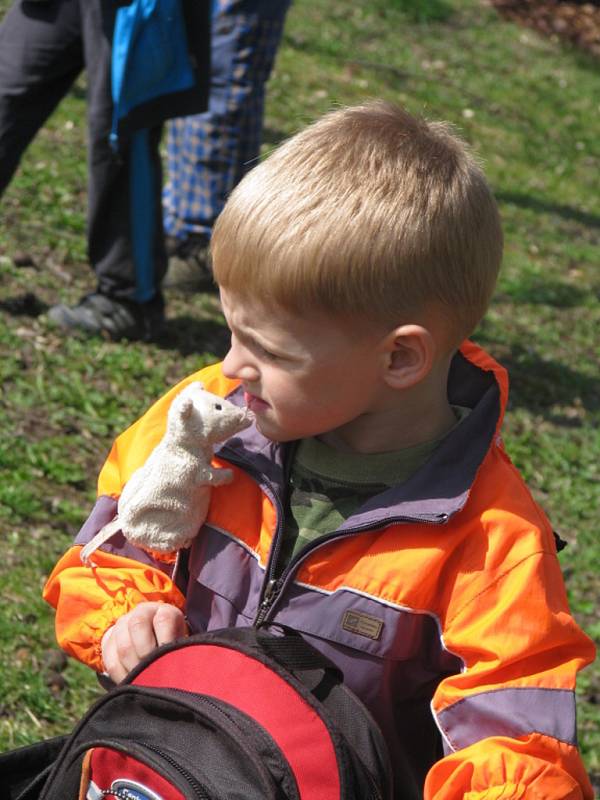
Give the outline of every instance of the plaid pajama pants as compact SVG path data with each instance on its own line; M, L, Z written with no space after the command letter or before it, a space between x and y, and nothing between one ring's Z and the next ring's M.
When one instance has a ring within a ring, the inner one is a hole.
M168 126L167 149L168 180L163 193L163 213L165 232L183 241L190 235L209 238L213 224L231 191L259 156L264 108L265 84L271 72L291 0L214 0L211 53L212 57L209 108L206 113L172 120Z

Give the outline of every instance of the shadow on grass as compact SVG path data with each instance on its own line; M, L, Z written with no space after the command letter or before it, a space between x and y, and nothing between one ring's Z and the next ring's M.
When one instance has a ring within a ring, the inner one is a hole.
M566 205L558 203L553 203L531 195L519 192L498 190L494 193L498 201L518 206L542 213L554 214L559 216L566 220L573 221L591 228L596 228L600 229L600 216Z
M496 295L497 300L505 299L515 303L549 306L559 308L574 308L582 305L589 296L589 291L581 289L573 285L543 277L531 275L523 275L516 281L508 281L504 280L501 288Z
M184 356L195 354L211 353L221 360L229 349L230 333L226 326L214 320L204 320L184 315L167 320L165 331L155 341L156 346L162 349L175 350Z
M379 4L379 8L383 8L387 5L407 15L410 21L421 24L435 22L447 22L454 14L454 10L451 3L446 2L446 0L385 0Z
M14 316L20 316L34 318L39 316L47 311L49 306L38 298L36 294L32 292L26 292L0 301L0 310Z
M576 415L557 414L552 408L556 406L579 407L586 411L597 412L600 408L600 381L555 360L543 358L531 347L526 348L519 345L512 345L509 352L499 356L499 361L508 371L511 385L510 404L512 408L523 407L535 413L541 414L547 420L561 426L574 428L582 426L582 420ZM478 335L477 342L494 350L494 340Z

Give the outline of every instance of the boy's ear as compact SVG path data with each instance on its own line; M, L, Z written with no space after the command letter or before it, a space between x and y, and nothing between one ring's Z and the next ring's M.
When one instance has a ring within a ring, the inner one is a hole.
M436 346L431 332L422 326L415 324L409 324L400 326L392 331L386 339L385 347L384 380L392 389L405 389L415 385L423 380L430 372L434 362Z

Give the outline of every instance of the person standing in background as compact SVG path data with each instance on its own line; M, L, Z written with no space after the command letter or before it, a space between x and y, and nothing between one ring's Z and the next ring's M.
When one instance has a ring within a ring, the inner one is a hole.
M213 225L231 191L254 164L260 152L266 83L272 70L291 0L214 0L212 23L210 93L208 110L204 113L171 120L168 126L167 157L168 180L163 193L163 216L169 265L163 287L202 291L213 284L208 250Z
M0 196L10 182L24 151L85 67L87 78L88 146L88 256L96 277L96 289L73 306L58 304L49 309L48 318L62 331L104 335L114 339L151 339L159 334L164 324L164 302L160 287L167 265L162 217L162 169L159 148L163 121L169 117L196 113L207 108L210 48L210 23L209 0L159 0L155 2L104 0L15 0L0 24Z

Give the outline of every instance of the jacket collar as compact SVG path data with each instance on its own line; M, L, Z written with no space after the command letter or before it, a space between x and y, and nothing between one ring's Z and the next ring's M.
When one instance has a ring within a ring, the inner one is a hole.
M437 524L444 523L464 507L477 473L492 443L499 432L507 399L508 385L506 371L481 349L470 342L465 342L452 361L448 383L448 393L451 404L465 406L471 409L469 416L448 435L426 463L405 483L391 488L372 498L341 526L339 530L381 527L394 521L417 521ZM218 455L233 461L250 470L269 495L284 496L286 479L285 463L291 450L290 445L280 445L265 438L253 425L218 449ZM243 405L243 392L239 386L227 398L238 405Z

